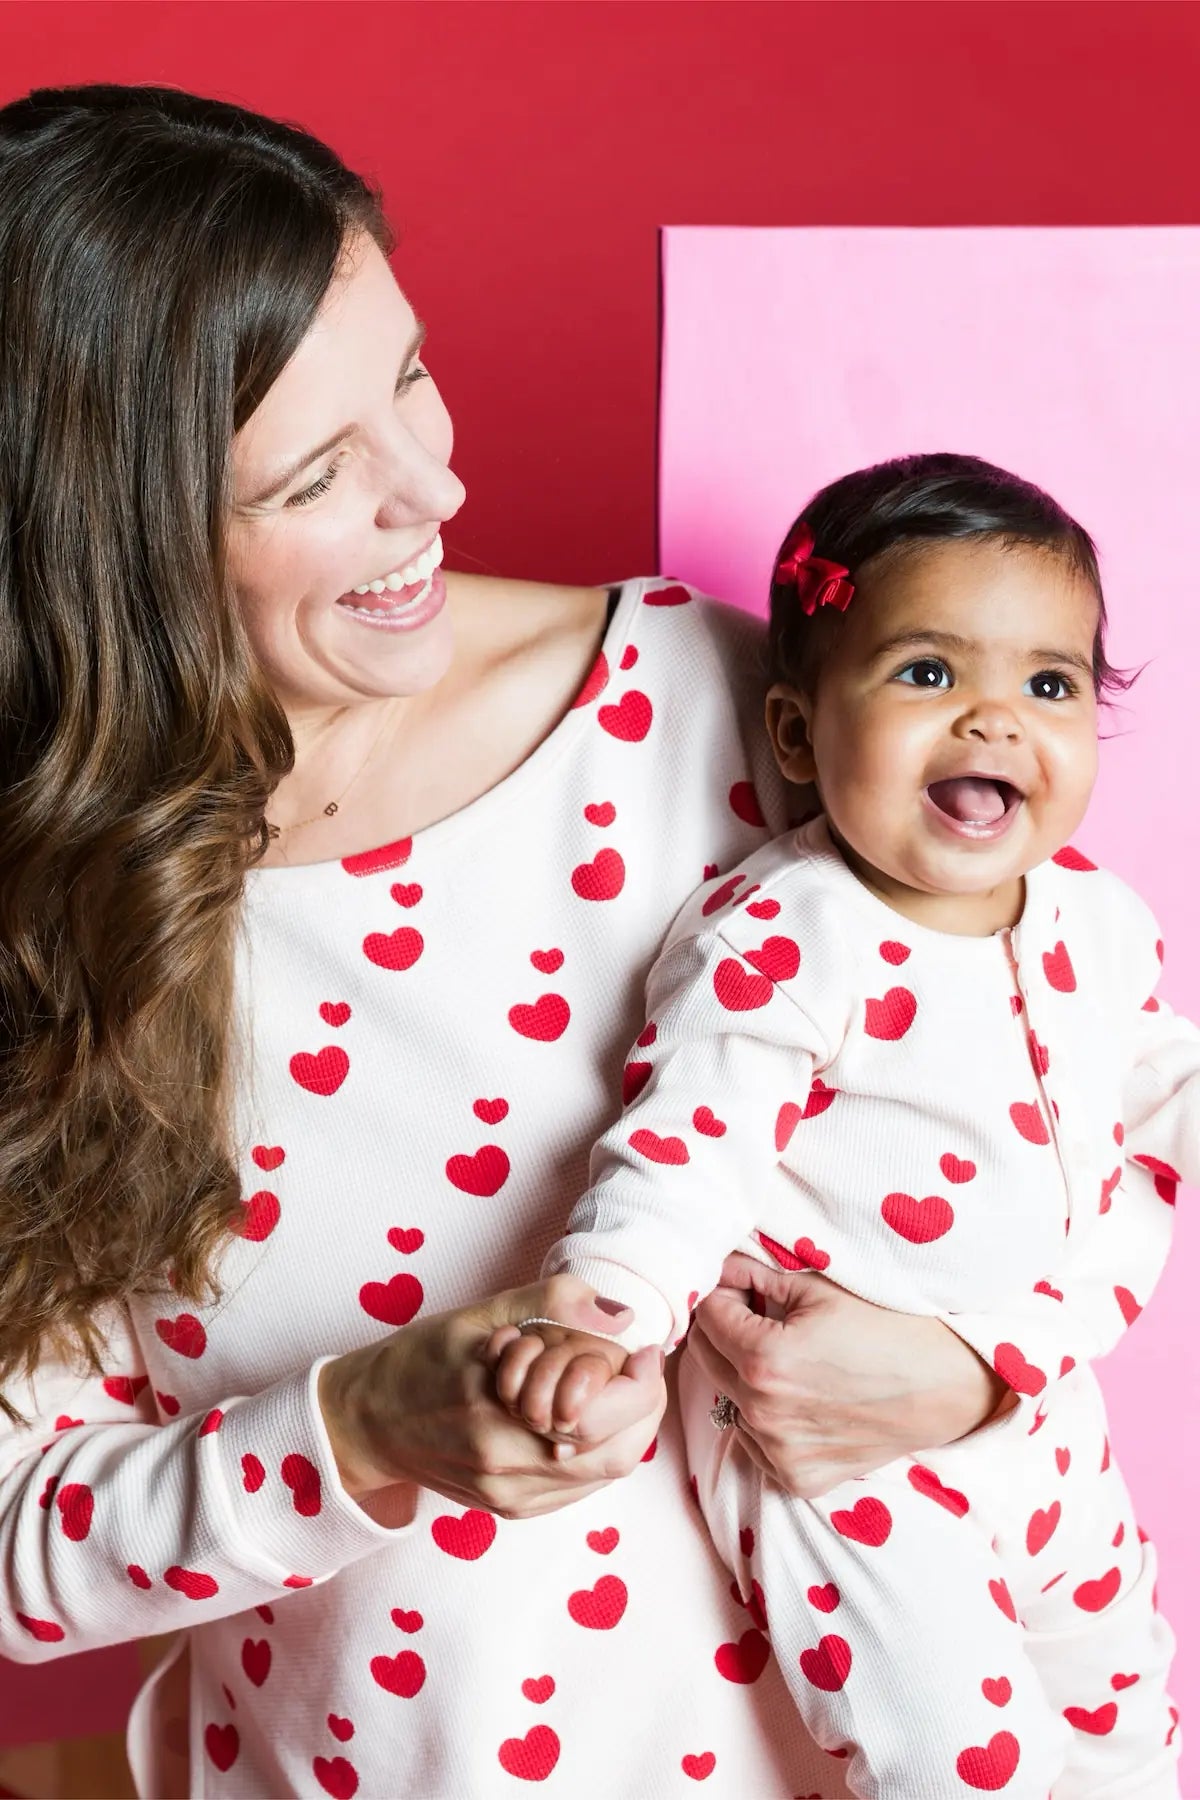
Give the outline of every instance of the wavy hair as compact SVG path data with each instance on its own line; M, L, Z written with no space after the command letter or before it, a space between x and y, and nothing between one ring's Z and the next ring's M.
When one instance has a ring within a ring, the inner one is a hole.
M245 873L266 847L265 805L294 756L287 721L250 655L225 569L233 441L308 332L353 233L368 232L386 253L393 247L377 194L307 133L225 103L163 88L96 85L34 92L0 110L0 1085L0 1382L31 1374L50 1349L98 1368L103 1310L166 1282L195 1302L216 1296L218 1252L242 1216L230 1111L234 942Z

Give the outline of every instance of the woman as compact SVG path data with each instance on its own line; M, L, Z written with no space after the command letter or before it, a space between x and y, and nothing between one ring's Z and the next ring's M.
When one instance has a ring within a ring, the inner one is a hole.
M0 111L0 391L6 451L0 478L4 1120L0 1228L0 1374L8 1423L0 1448L0 1652L26 1661L181 1628L181 1649L136 1705L130 1747L140 1793L481 1796L533 1780L564 1796L676 1794L692 1779L737 1795L830 1791L830 1762L801 1741L767 1658L760 1596L729 1596L688 1502L657 1352L642 1352L612 1386L606 1438L549 1452L494 1403L478 1350L496 1324L553 1316L604 1334L623 1322L582 1284L535 1277L585 1173L587 1145L613 1105L649 962L675 910L711 865L729 866L782 820L782 796L757 765L758 626L657 580L604 592L441 575L441 532L462 504L446 411L419 354L421 330L387 266L388 233L371 192L311 137L232 107L164 90L93 88L39 93ZM941 1323L884 1314L805 1274L774 1273L740 1258L698 1314L697 1343L715 1385L735 1400L751 1451L800 1493L973 1428L998 1402L985 1368Z

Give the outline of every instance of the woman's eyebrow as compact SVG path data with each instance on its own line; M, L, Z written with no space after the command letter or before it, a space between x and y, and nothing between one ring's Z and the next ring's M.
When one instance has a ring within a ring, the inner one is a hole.
M239 504L252 508L273 499L315 461L328 454L358 429L352 422L341 427L323 442L292 462L277 475L271 477L267 486ZM419 320L405 351L396 384L397 392L406 375L409 366L425 340L427 328Z

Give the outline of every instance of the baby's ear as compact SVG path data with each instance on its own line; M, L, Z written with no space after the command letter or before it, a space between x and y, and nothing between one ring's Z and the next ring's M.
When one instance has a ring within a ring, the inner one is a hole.
M811 705L807 697L788 684L776 683L768 692L765 705L765 723L777 762L786 779L795 784L806 784L815 780L816 770L809 734L809 720Z

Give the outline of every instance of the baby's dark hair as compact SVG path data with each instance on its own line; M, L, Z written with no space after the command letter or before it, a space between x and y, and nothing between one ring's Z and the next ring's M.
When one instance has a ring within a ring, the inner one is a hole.
M1095 546L1088 532L1042 489L979 458L955 453L930 453L897 458L848 474L820 490L805 506L792 528L805 523L813 535L813 555L848 569L851 581L857 581L869 563L920 541L996 538L1006 546L1032 546L1059 557L1094 589L1099 607L1092 657L1094 684L1098 697L1129 688L1135 676L1110 665L1105 651L1106 611ZM769 643L770 679L812 694L843 617L833 605L820 606L810 615L803 612L793 583L771 582Z

